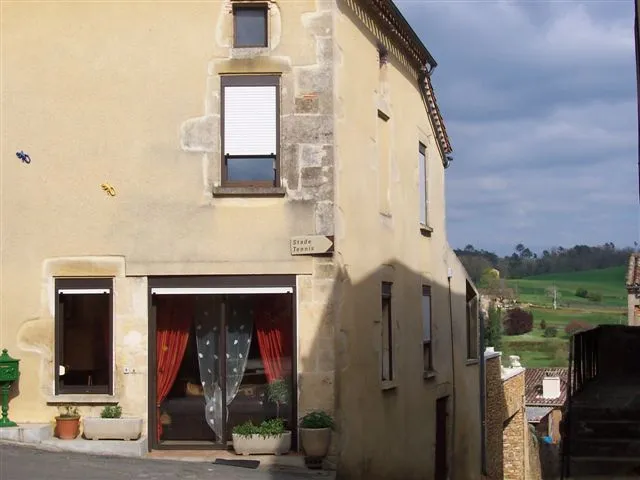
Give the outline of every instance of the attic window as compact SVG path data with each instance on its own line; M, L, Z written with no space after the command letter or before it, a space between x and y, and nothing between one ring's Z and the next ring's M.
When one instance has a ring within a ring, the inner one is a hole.
M377 47L379 60L379 67L381 68L386 64L388 63L388 59L389 53L387 48L382 42L378 41L377 43Z

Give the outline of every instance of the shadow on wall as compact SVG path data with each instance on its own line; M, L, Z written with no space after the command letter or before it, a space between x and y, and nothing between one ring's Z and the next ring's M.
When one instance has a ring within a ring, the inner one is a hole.
M466 277L464 270L456 268L450 285L430 282L425 277L395 260L370 269L355 282L357 267L335 268L331 288L308 349L300 338L299 417L314 409L328 410L337 420L330 456L337 461L337 479L404 480L431 478L478 478L480 470L480 415L478 362L471 366L467 360L466 307ZM385 317L383 313L381 291L383 282L391 282L391 364L392 380L382 382ZM457 406L449 400L445 444L436 450L436 400L440 397L457 398ZM431 352L423 345L423 285L431 287ZM425 379L425 359L432 354L434 376ZM452 476L435 477L437 462ZM452 360L451 318L453 317L455 356ZM299 323L306 322L305 316L299 313ZM304 313L306 306L302 301L298 308ZM452 379L454 374L457 381L454 389ZM444 463L436 459L441 453ZM310 327L300 324L299 329Z

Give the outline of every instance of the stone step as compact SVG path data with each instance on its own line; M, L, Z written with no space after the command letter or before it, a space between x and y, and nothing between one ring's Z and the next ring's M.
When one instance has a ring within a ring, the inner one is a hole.
M570 473L569 478L575 480L584 478L605 477L611 480L619 478L640 478L640 457L615 458L607 457L571 457L570 462Z
M597 420L574 420L572 423L571 434L571 438L627 438L631 439L640 438L640 421L599 419Z
M607 457L611 458L616 457L636 457L640 458L640 439L635 440L627 438L574 438L570 439L569 444L571 455L587 457Z
M600 420L604 419L611 420L617 420L640 421L640 408L608 408L605 406L572 406L570 412L571 419L582 420Z

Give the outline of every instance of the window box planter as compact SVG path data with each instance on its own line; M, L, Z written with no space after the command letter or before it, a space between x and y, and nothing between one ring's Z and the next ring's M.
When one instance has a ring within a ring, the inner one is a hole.
M138 439L141 435L142 429L142 418L134 417L108 418L92 417L85 417L83 420L83 433L85 438L92 440L103 440L108 439L129 441Z
M281 455L289 452L291 448L291 432L287 431L277 435L270 435L254 434L247 436L234 433L232 435L234 452L240 455L251 455L266 454Z

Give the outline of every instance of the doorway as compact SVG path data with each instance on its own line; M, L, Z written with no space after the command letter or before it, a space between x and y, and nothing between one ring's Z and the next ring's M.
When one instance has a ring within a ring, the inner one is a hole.
M448 476L447 455L447 411L448 397L443 397L436 400L436 437L435 460L435 480L446 480Z
M231 444L231 434L234 426L250 421L256 424L275 417L283 419L286 428L295 432L296 405L295 338L295 296L293 287L154 287L150 280L150 400L149 429L150 447L157 449L227 449Z

